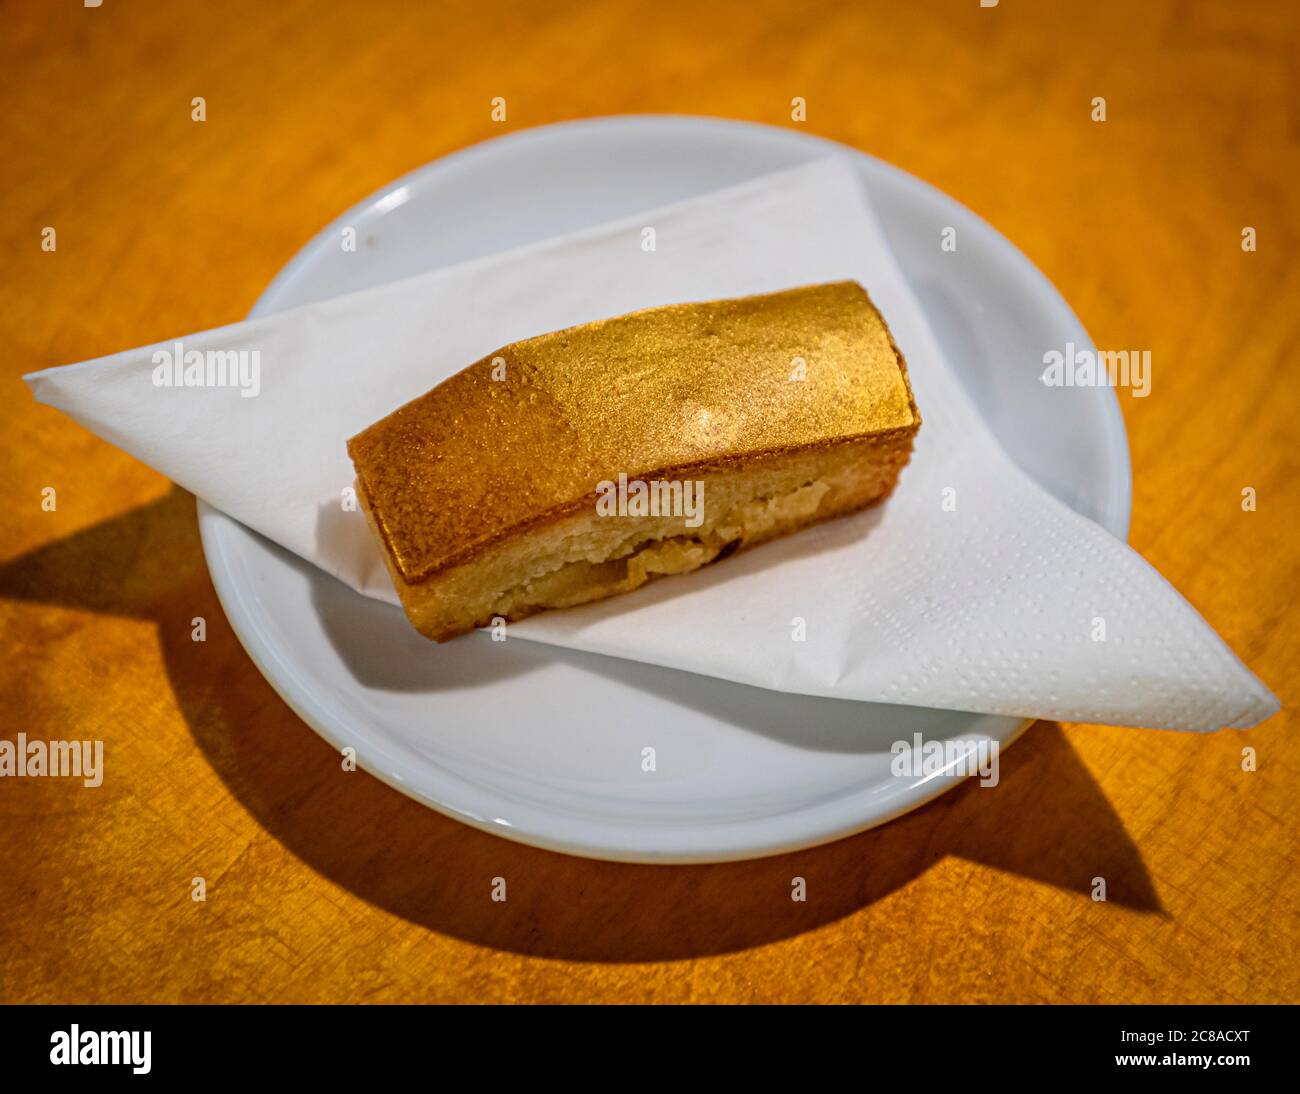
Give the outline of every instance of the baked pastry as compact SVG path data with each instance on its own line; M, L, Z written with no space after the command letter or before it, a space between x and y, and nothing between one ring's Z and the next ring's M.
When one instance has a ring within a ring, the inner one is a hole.
M660 575L688 572L747 547L880 501L892 491L920 423L902 357L862 286L846 281L736 299L655 308L519 341L471 365L348 441L360 499L408 616L421 633L441 642L499 618L509 620L627 592Z

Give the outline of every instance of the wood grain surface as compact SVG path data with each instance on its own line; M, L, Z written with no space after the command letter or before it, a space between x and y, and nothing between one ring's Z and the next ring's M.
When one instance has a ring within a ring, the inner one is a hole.
M109 777L95 790L66 779L0 779L0 999L7 1001L1295 1001L1300 998L1299 743L1289 724L1300 690L1297 412L1300 408L1300 93L1300 7L1292 3L819 3L550 3L102 2L0 2L0 136L4 474L0 482L0 737L103 738ZM933 183L997 226L1054 281L1100 345L1152 349L1151 396L1121 396L1135 471L1131 543L1178 587L1282 700L1284 712L1254 731L1195 735L1040 722L1006 755L996 791L966 786L883 828L804 853L730 866L675 868L600 864L525 848L464 828L360 774L340 778L338 756L278 699L229 631L206 573L190 495L28 396L20 374L238 320L298 247L341 211L401 173L472 143L555 120L628 112L700 113L799 127L869 151ZM494 876L509 879L508 903L489 900ZM490 99L507 97L508 123L491 121ZM190 641L192 617L207 617L207 642ZM807 903L790 901L793 876L807 878ZM207 901L191 901L192 877L207 878ZM792 97L807 99L807 121L790 120ZM1107 902L1091 899L1095 876L1108 879ZM1258 770L1241 770L1245 745L1257 749ZM1242 250L1242 228L1257 229L1257 251ZM207 121L191 120L193 97L205 97ZM1095 96L1106 98L1107 120L1090 119ZM42 250L43 228L56 228L57 251Z

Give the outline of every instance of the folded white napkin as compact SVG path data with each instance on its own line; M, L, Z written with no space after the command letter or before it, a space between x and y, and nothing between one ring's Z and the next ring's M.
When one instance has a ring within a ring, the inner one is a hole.
M509 634L793 692L980 712L1192 730L1250 726L1278 711L1278 702L1166 581L1126 545L1049 496L1007 458L950 371L850 166L831 158L613 223L284 313L197 334L152 346L26 376L34 394L225 512L371 597L397 599L361 513L344 511L340 501L353 476L344 441L394 408L509 341L649 306L743 295L844 278L862 282L886 318L906 358L923 420L914 454L893 497L883 507L800 533L691 575L667 579L624 597L511 625ZM258 351L257 395L251 371L221 387L157 386L170 377L169 358L209 349ZM645 226L656 229L655 250L641 247Z

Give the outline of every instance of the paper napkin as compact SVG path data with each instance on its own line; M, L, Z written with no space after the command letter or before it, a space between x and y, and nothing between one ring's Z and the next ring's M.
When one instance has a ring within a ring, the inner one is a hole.
M735 187L594 228L328 301L27 377L34 394L232 516L366 594L396 603L396 596L362 515L340 504L353 476L344 441L380 417L506 342L655 305L744 295L845 278L862 282L885 317L906 359L923 420L914 455L890 501L874 510L819 526L692 574L656 582L631 595L510 625L509 635L653 663L788 692L991 713L1191 730L1251 726L1276 712L1279 704L1187 602L1129 547L1045 493L1005 455L952 374L891 252L853 167L834 157L765 176ZM186 363L198 360L210 386L185 386ZM640 246L645 225L656 229L654 252Z

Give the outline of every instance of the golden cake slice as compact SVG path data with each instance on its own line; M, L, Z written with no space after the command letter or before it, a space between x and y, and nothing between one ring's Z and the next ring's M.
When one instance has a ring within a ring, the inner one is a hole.
M479 626L628 592L659 575L689 572L736 551L878 502L892 491L920 423L901 354L865 291L855 282L836 282L759 296L656 308L551 333L506 346L396 410L349 441L359 495L406 611L420 633L442 642Z

